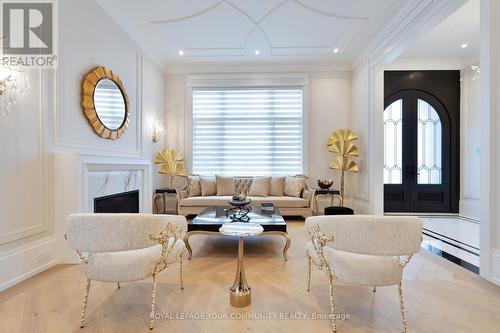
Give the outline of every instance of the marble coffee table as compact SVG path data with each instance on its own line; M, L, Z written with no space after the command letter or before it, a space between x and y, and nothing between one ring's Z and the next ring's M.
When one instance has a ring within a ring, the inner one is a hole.
M186 235L184 239L188 253L188 259L191 259L192 255L192 250L189 243L189 237L196 235L200 235L221 236L219 229L225 224L233 222L225 216L225 209L228 207L208 207L191 221L189 221ZM252 207L252 209L248 215L250 218L249 223L254 223L263 226L263 231L259 236L282 236L285 240L283 252L284 259L287 260L287 252L290 246L291 242L287 232L287 225L284 219L280 214L278 209L272 214L263 213L260 209L260 207Z

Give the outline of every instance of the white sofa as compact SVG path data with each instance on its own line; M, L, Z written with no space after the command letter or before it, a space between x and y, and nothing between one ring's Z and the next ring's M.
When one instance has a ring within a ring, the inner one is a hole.
M278 209L280 214L284 216L301 216L305 218L312 215L314 210L314 189L310 189L306 185L302 191L300 197L284 196L248 196L252 201L251 206L260 206L261 203L271 203ZM227 203L232 196L226 195L216 196L218 195L202 196L189 196L187 187L177 191L178 214L186 216L191 215L196 215L200 213L208 207L219 206L231 206ZM234 177L235 187L235 194L248 193L253 179L252 177Z

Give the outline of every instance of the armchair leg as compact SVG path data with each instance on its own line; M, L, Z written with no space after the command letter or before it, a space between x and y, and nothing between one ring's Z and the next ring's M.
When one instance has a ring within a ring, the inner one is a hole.
M375 287L374 285L373 292L375 293L377 289L376 285Z
M307 254L306 253L307 259L307 265L308 263L307 272L307 289L308 293L310 291L311 281L311 257Z
M184 288L183 283L183 257L184 253L181 253L179 263L179 268L180 280L181 290L185 289Z
M150 323L150 329L151 331L154 327L155 309L156 290L157 284L157 275L155 272L152 277L153 277L153 282L152 299L151 304Z
M120 283L121 282L117 282L117 289L120 289L121 288Z
M80 328L83 328L84 326L84 322L87 304L88 302L88 297L91 283L91 279L87 279L85 295L84 296L83 306L81 314L80 324Z
M334 300L334 292L333 281L333 277L330 273L328 277L329 283L330 302L331 308L331 320L332 332L335 333L337 332L336 327L335 307Z
M405 315L405 311L403 298L403 294L402 281L401 281L398 286L399 296L400 304L400 308L402 324L402 331L403 333L407 333L408 327L407 329L407 324Z

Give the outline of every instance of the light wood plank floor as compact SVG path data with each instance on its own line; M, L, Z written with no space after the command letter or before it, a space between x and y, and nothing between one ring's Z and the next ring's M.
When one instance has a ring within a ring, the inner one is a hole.
M194 236L191 241L195 257L185 264L185 291L180 291L176 268L161 273L157 296L158 310L175 317L186 313L225 316L230 319L190 320L173 319L157 320L155 332L329 332L329 321L325 319L312 319L313 314L326 314L329 308L328 283L322 272L313 271L312 290L306 293L306 264L304 250L306 239L302 222L291 222L289 228L292 241L288 263L280 256L284 240L276 235L246 240L246 272L249 283L253 289L253 302L248 308L240 309L232 308L229 304L228 288L232 284L236 266L237 241L231 238ZM94 282L90 292L86 326L81 330L78 325L85 279L80 265L59 265L1 293L0 298L0 332L35 332L39 333L74 332L147 332L151 287L150 281L123 284L118 291L115 284ZM441 258L422 250L407 266L404 279L408 323L410 332L500 332L500 289L477 276ZM374 294L370 288L344 286L338 285L336 289L337 312L349 314L351 319L338 322L338 332L400 332L400 320L397 287L382 287ZM289 319L237 320L230 317L248 314L276 313L305 314L307 319L297 320Z

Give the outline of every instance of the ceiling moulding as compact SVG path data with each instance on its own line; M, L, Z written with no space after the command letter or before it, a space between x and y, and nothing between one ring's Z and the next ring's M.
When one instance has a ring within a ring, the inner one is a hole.
M466 67L468 63L461 60L457 58L445 58L447 59L439 58L406 58L404 59L398 59L388 65L384 66L384 70L458 70Z
M162 61L152 52L148 52L144 46L139 43L127 33L126 29L117 22L107 13L105 9L100 6L95 0L88 1L83 1L92 11L100 17L108 24L118 33L132 46L135 48L150 60L160 69L164 72L164 67Z
M165 67L165 73L170 74L215 73L263 73L270 72L281 73L285 72L290 73L302 73L306 72L310 73L319 72L350 72L352 69L351 64L333 65L278 65L274 64L264 65L236 65L214 64L208 64L204 65L171 65Z
M465 3L467 0L424 0L420 1L409 1L375 38L353 63L353 68L356 69L367 60L369 66L374 66L389 63L393 61L404 52L421 37L426 34Z

